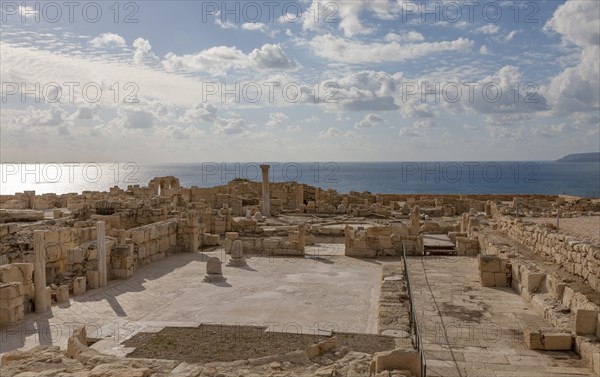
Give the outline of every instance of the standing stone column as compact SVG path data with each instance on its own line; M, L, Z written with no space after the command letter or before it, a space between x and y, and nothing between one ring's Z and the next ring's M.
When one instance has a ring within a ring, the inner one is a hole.
M99 285L104 287L107 283L106 258L105 233L105 223L102 221L98 221L96 225L97 225L96 234L97 232L97 255L99 278Z
M260 165L262 173L262 202L263 200L262 208L262 212L263 216L267 217L271 217L270 210L270 204L269 181L269 171L270 165Z
M46 255L44 231L40 230L36 230L33 235L34 245L34 296L35 312L40 313L46 311L48 306L46 291Z
M419 206L415 205L412 210L410 214L410 218L411 222L410 227L410 231L411 235L416 236L418 236L420 232L420 215Z
M301 224L299 225L298 244L298 248L300 251L304 251L305 249L305 224Z

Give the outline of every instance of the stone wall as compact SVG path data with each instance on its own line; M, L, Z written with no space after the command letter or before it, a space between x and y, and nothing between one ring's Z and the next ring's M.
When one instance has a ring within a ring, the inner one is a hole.
M542 256L547 260L551 261L562 267L569 272L585 279L588 283L595 291L600 292L600 246L581 242L572 237L549 230L539 225L530 224L526 224L518 220L504 217L499 220L499 229L507 234L516 241L530 248L533 252Z
M389 226L361 228L354 228L347 224L345 230L345 256L372 258L382 256L401 256L403 243L410 243L411 246L407 253L417 253L422 247L422 242L418 236L410 235L408 227L402 223L395 223ZM420 241L421 247L418 246Z

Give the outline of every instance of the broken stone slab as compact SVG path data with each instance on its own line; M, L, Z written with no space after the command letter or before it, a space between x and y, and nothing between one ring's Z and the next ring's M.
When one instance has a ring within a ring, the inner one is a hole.
M378 373L383 371L402 370L407 370L413 374L411 375L420 376L421 367L419 353L413 350L395 349L394 350L375 353L371 368L371 372Z

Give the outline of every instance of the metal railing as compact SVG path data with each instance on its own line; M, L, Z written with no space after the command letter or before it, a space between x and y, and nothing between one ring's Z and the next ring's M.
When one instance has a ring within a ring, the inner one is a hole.
M419 326L414 303L413 294L410 282L410 276L406 254L404 242L402 242L402 255L404 266L404 270L405 278L409 300L410 306L410 316L411 328L413 329L415 338L415 346L419 355L421 367L420 370L420 377L426 377L426 363Z

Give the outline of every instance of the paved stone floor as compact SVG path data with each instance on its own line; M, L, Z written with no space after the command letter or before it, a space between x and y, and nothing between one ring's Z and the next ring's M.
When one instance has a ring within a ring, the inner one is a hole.
M523 341L523 329L527 327L548 327L546 321L537 313L515 292L508 288L483 288L479 282L476 258L464 257L409 257L409 269L419 325L422 335L427 366L427 376L462 377L540 377L593 376L591 369L573 352L544 352L528 350Z
M103 341L103 350L119 349L118 343L140 331L158 331L165 326L197 326L201 323L236 324L245 325L249 324L264 325L275 331L314 333L319 329L376 334L377 310L381 281L381 264L374 260L362 260L338 255L326 255L312 247L309 252L320 253L318 258L251 258L247 268L224 267L225 283L211 284L202 282L207 256L225 257L221 250L209 253L176 254L139 269L132 278L124 281L111 281L108 286L88 292L84 295L71 298L69 304L54 306L50 312L39 314L28 314L23 324L0 329L0 354L18 348L29 348L39 344L54 344L64 348L73 327L79 324L86 324L89 337L105 338L112 335L110 342Z

